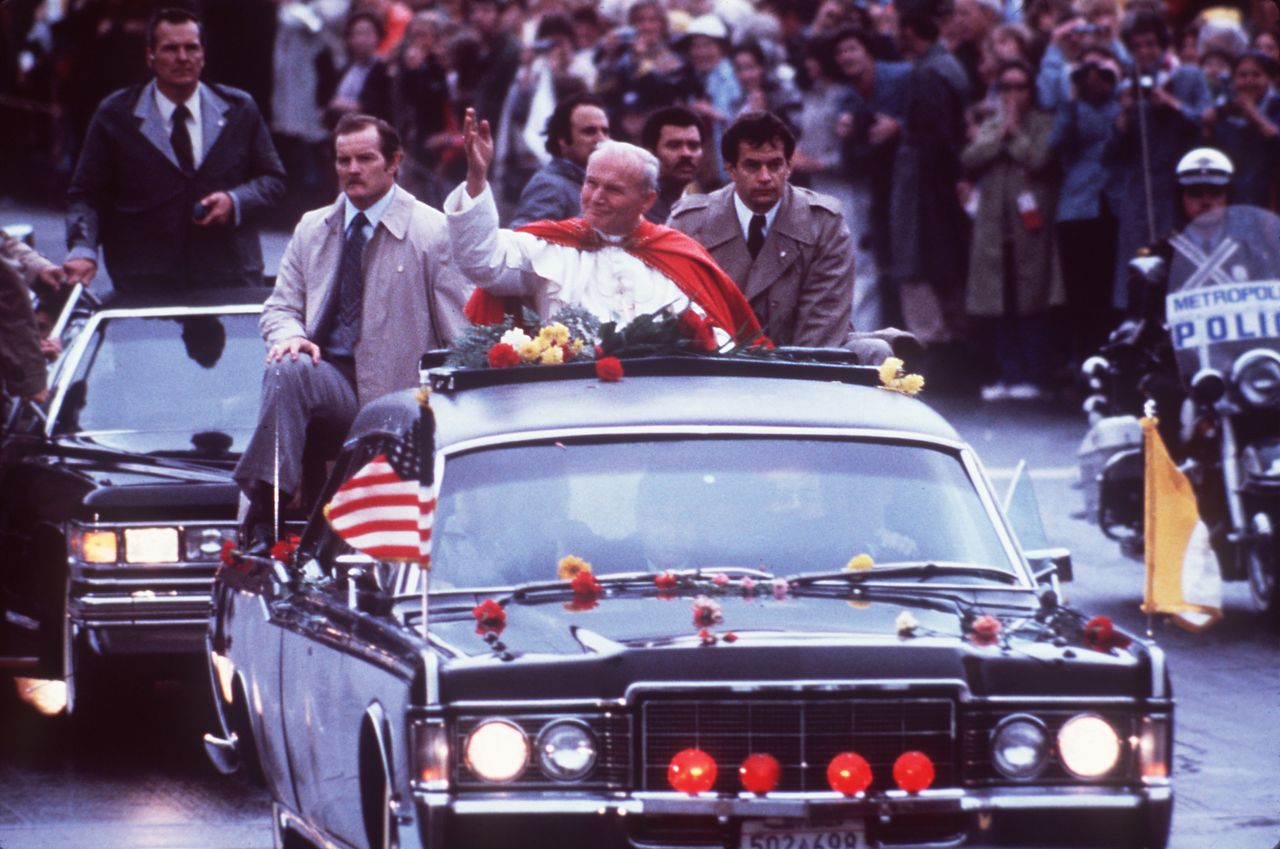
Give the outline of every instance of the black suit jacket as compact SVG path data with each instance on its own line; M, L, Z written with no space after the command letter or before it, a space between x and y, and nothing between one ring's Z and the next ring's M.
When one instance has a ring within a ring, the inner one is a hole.
M68 191L67 244L72 256L94 255L101 244L109 275L118 290L153 290L213 286L262 285L263 262L256 222L262 211L277 202L284 192L284 170L258 108L245 92L229 87L201 84L202 161L192 175L178 166L165 123L154 100L153 83L116 91L99 105L92 121ZM215 191L226 191L235 198L240 221L233 226L198 227L191 220L195 202Z

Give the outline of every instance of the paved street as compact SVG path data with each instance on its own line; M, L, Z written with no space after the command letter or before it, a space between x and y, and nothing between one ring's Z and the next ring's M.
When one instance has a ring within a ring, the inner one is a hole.
M204 730L206 686L197 669L185 676L146 687L122 679L121 691L129 695L127 706L86 734L73 735L65 718L42 718L6 690L0 696L0 849L41 849L64 846L143 847L150 849L255 849L271 845L266 794L238 780L218 776L204 759L198 736ZM1280 844L1280 783L1275 782L1280 750L1280 634L1266 630L1250 608L1243 585L1227 586L1225 621L1200 637L1156 622L1153 635L1169 652L1177 700L1176 803L1172 844L1175 849L1270 849ZM1050 542L1073 550L1076 579L1066 590L1071 603L1089 613L1105 613L1140 634L1148 625L1138 609L1142 583L1141 565L1125 559L1094 527L1075 516L1083 502L1075 487L1075 450L1084 431L1084 417L1070 408L1008 403L997 406L938 401L938 406L976 447L997 487L1004 487L1019 459L1028 459ZM0 202L0 224L23 220L37 225L37 244L60 259L61 220L58 214ZM264 239L269 271L273 271L287 234L276 233Z

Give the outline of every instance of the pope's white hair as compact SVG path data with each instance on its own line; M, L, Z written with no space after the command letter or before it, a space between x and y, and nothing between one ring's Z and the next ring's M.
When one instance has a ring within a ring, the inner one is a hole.
M588 158L588 168L592 160L602 157L624 159L633 163L641 170L644 190L656 192L658 187L659 161L654 154L644 148L628 143L611 139L600 142Z

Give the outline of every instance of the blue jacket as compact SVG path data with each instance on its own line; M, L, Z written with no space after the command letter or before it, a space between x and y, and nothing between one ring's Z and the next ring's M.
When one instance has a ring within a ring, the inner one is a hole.
M555 221L578 217L581 211L581 191L585 176L585 168L562 157L553 157L551 161L536 172L526 185L521 193L512 219L507 226L513 229L536 220L550 220Z
M1056 151L1063 173L1057 213L1057 221L1095 220L1100 214L1104 197L1113 215L1117 214L1123 201L1123 196L1110 164L1103 161L1104 153L1120 108L1119 100L1114 98L1097 105L1084 100L1063 100L1056 110L1049 143Z

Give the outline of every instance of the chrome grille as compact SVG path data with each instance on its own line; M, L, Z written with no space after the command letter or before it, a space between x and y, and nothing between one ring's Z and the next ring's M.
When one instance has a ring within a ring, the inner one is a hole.
M921 750L933 760L936 772L935 787L956 786L955 702L948 698L833 698L797 699L653 699L641 705L641 788L649 790L671 790L666 778L669 761L677 752L690 747L702 749L714 758L720 767L715 791L729 794L741 791L736 768L750 753L769 753L783 766L779 791L830 791L825 772L834 755L854 750L868 761L875 776L871 790L893 789L892 766L904 751Z

